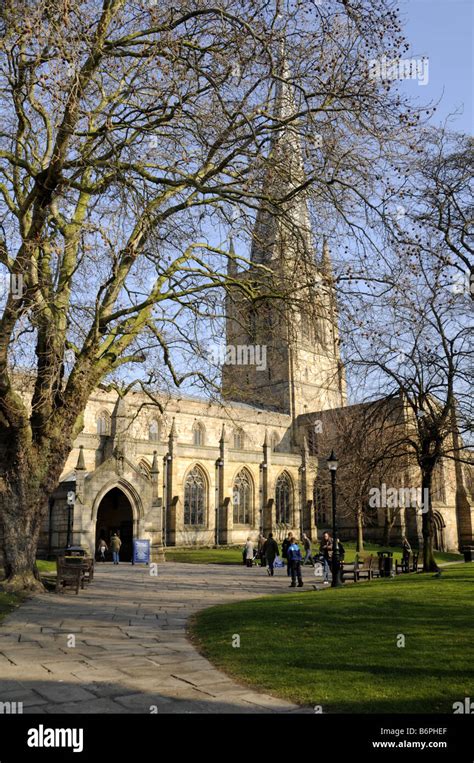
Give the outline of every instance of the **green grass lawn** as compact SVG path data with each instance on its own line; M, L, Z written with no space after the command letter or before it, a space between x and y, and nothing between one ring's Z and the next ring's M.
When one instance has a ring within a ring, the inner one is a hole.
M242 564L242 546L230 548L196 548L180 549L166 548L166 560L172 562L181 562L205 564ZM460 561L463 557L459 554L443 553L436 553L435 557L438 562ZM354 561L356 550L355 542L348 542L344 544L346 555L345 559L349 562ZM366 543L364 549L364 553L372 553L375 555L377 551L383 550L385 548L376 544ZM401 559L402 554L400 549L393 548L389 549L394 553L394 559Z
M36 563L37 568L40 574L51 573L56 573L57 570L56 561L37 560Z
M201 651L220 668L242 682L300 704L322 707L322 712L403 713L452 713L452 703L474 695L474 647L472 637L474 577L474 564L462 564L446 568L439 579L427 574L410 575L319 591L296 592L210 608L198 613L190 624L191 637ZM232 648L233 634L240 635L240 648ZM396 646L400 636L405 636L405 647Z

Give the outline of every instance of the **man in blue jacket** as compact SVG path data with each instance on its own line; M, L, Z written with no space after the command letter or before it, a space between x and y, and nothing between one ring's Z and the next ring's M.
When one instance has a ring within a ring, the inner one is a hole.
M289 587L296 587L296 578L298 578L298 587L302 587L303 583L301 571L301 566L302 560L301 551L296 539L293 538L291 544L288 548L287 553L289 567L291 571L291 577L292 581Z

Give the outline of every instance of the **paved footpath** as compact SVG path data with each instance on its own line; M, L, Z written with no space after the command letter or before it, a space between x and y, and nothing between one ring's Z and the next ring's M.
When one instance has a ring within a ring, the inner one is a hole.
M69 590L64 594L43 594L33 597L5 619L0 627L0 702L23 702L23 713L176 713L202 712L207 713L304 712L308 710L237 684L200 656L186 637L185 629L188 617L200 609L226 602L251 599L263 594L288 592L288 580L284 570L278 570L274 579L270 579L262 569L237 566L168 563L159 566L157 577L150 576L148 568L142 566L98 564L93 584L76 595ZM309 572L306 583L311 587Z

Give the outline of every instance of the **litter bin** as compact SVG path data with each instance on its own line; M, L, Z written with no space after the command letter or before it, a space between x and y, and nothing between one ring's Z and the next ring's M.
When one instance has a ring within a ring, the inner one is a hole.
M389 551L381 551L377 552L379 559L379 571L380 577L391 577L393 574L393 552Z
M463 548L464 560L466 562L473 562L474 560L474 547L470 546L472 547L465 547Z

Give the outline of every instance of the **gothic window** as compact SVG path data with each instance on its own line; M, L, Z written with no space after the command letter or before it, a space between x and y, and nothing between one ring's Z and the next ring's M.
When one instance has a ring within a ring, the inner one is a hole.
M277 524L281 523L289 525L291 524L292 509L292 487L290 478L288 474L284 472L277 479L275 491L276 517Z
M317 526L327 526L329 515L327 496L327 489L325 486L317 485L315 481L313 493L313 499L315 510L315 521Z
M280 438L278 434L279 433L273 432L271 436L271 447L272 451L276 451L280 442Z
M154 420L150 422L149 427L149 441L151 441L155 442L159 441L159 434L160 434L158 421Z
M244 433L242 429L238 429L234 431L233 442L233 447L236 449L242 450L244 447Z
M194 446L200 446L204 445L204 434L205 432L204 427L200 422L196 422L193 428L193 442Z
M257 333L257 313L256 309L252 307L248 313L248 333L251 344L256 341Z
M251 479L249 474L246 469L242 469L238 474L235 479L233 487L233 518L234 524L250 524L252 512L252 497L253 493Z
M433 472L432 481L432 500L439 502L446 503L446 496L443 464L440 460L436 465Z
M301 337L306 340L312 340L312 331L311 322L309 316L305 314L301 314Z
M111 429L111 419L110 415L108 411L104 410L99 413L96 420L97 434L102 435L110 435Z
M322 318L317 318L316 323L316 334L317 340L324 349L327 345L326 330L326 321Z
M314 456L318 456L318 439L316 431L314 425L310 425L307 429L307 440L309 455Z
M206 480L203 472L197 465L189 473L186 479L184 494L184 524L189 525L202 526L205 522L205 517L207 505L207 497Z

